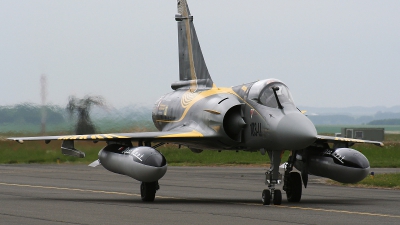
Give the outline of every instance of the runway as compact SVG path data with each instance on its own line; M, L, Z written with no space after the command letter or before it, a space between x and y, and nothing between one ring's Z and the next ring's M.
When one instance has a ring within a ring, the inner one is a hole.
M261 192L265 188L264 179L265 168L251 167L169 167L166 176L160 180L161 189L157 193L155 203L144 203L140 201L139 182L127 177L109 172L101 167L91 168L85 165L0 165L0 224L162 224L329 224L398 224L400 220L400 190L393 190L339 187L322 184L320 179L312 178L307 189L303 189L303 195L300 203L288 204L284 194L282 206L262 206L261 201Z

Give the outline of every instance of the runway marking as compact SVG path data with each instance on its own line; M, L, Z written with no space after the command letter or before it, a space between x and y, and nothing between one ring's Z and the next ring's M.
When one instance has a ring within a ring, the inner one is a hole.
M321 211L326 212L343 213L350 214L363 215L381 217L400 218L400 216L395 215L383 214L374 213L350 211L343 210L339 210L327 209L303 207L290 206L286 206L276 205L276 207L283 208L298 209L302 210Z
M38 188L46 189L63 190L75 191L84 192L96 193L109 194L123 195L130 196L142 196L138 194L125 193L121 192L114 192L106 191L94 190L86 189L68 188L58 187L46 186L34 185L20 184L4 183L0 183L0 185L11 186L23 187Z
M36 188L46 189L63 190L94 193L109 194L121 195L130 196L136 196L140 197L140 194L136 194L120 192L107 191L95 190L86 189L70 188L60 187L46 186L36 185L20 184L6 183L0 182L0 185L9 186ZM269 205L273 207L292 209L327 212L336 213L342 213L360 215L379 217L400 218L400 216L396 215L384 214L375 213L361 212L353 211L339 210L329 209L315 208L305 207L291 206L273 205ZM195 199L181 198L165 196L158 196L157 194L156 198L167 199L193 200L202 201L202 199ZM262 204L248 203L240 203L228 201L217 201L218 202L224 202L232 204L243 205L255 206L259 206Z

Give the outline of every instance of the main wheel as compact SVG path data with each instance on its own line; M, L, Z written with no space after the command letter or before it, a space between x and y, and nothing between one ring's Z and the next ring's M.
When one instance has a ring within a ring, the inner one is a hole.
M262 201L263 205L270 205L271 199L271 194L270 190L266 189L264 189L262 193Z
M292 172L287 176L289 176L287 180L288 181L286 193L288 202L299 202L301 198L302 192L302 183L300 174L297 172Z
M276 189L274 190L273 203L275 205L281 205L282 199L282 195L281 190Z
M155 197L156 190L157 186L157 182L142 182L140 188L141 197L142 201L146 202L150 202L154 201Z

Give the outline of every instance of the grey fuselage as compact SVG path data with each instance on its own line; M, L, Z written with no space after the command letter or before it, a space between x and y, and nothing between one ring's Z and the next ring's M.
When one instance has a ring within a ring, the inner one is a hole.
M256 151L262 148L266 150L286 150L301 149L306 147L314 142L316 135L315 127L309 119L298 110L291 99L290 93L281 93L278 98L283 108L278 107L277 100L270 88L280 86L282 90L287 88L281 81L274 79L268 79L228 88L219 88L215 87L202 90L178 89L161 97L155 104L152 115L155 126L161 131L168 131L185 128L189 131L192 129L201 132L204 136L213 137L212 139L200 140L196 142L180 143L194 149L222 149ZM269 99L268 103L260 98ZM285 101L286 97L290 100Z

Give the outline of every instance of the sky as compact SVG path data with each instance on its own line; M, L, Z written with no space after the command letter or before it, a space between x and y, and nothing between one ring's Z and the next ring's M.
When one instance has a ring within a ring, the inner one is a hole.
M373 1L367 0L321 1L217 0L188 0L189 5L205 60L214 83L218 86L228 87L268 78L276 78L284 82L292 92L296 105L320 107L381 106L391 107L400 104L400 1ZM40 76L45 73L47 80L47 103L65 106L69 96L74 95L79 98L89 95L102 95L111 106L121 107L133 104L151 105L162 95L172 91L170 84L179 79L176 13L176 0L150 0L146 1L130 0L109 1L95 0L29 0L0 0L0 105L9 105L26 102L41 104L40 87Z

